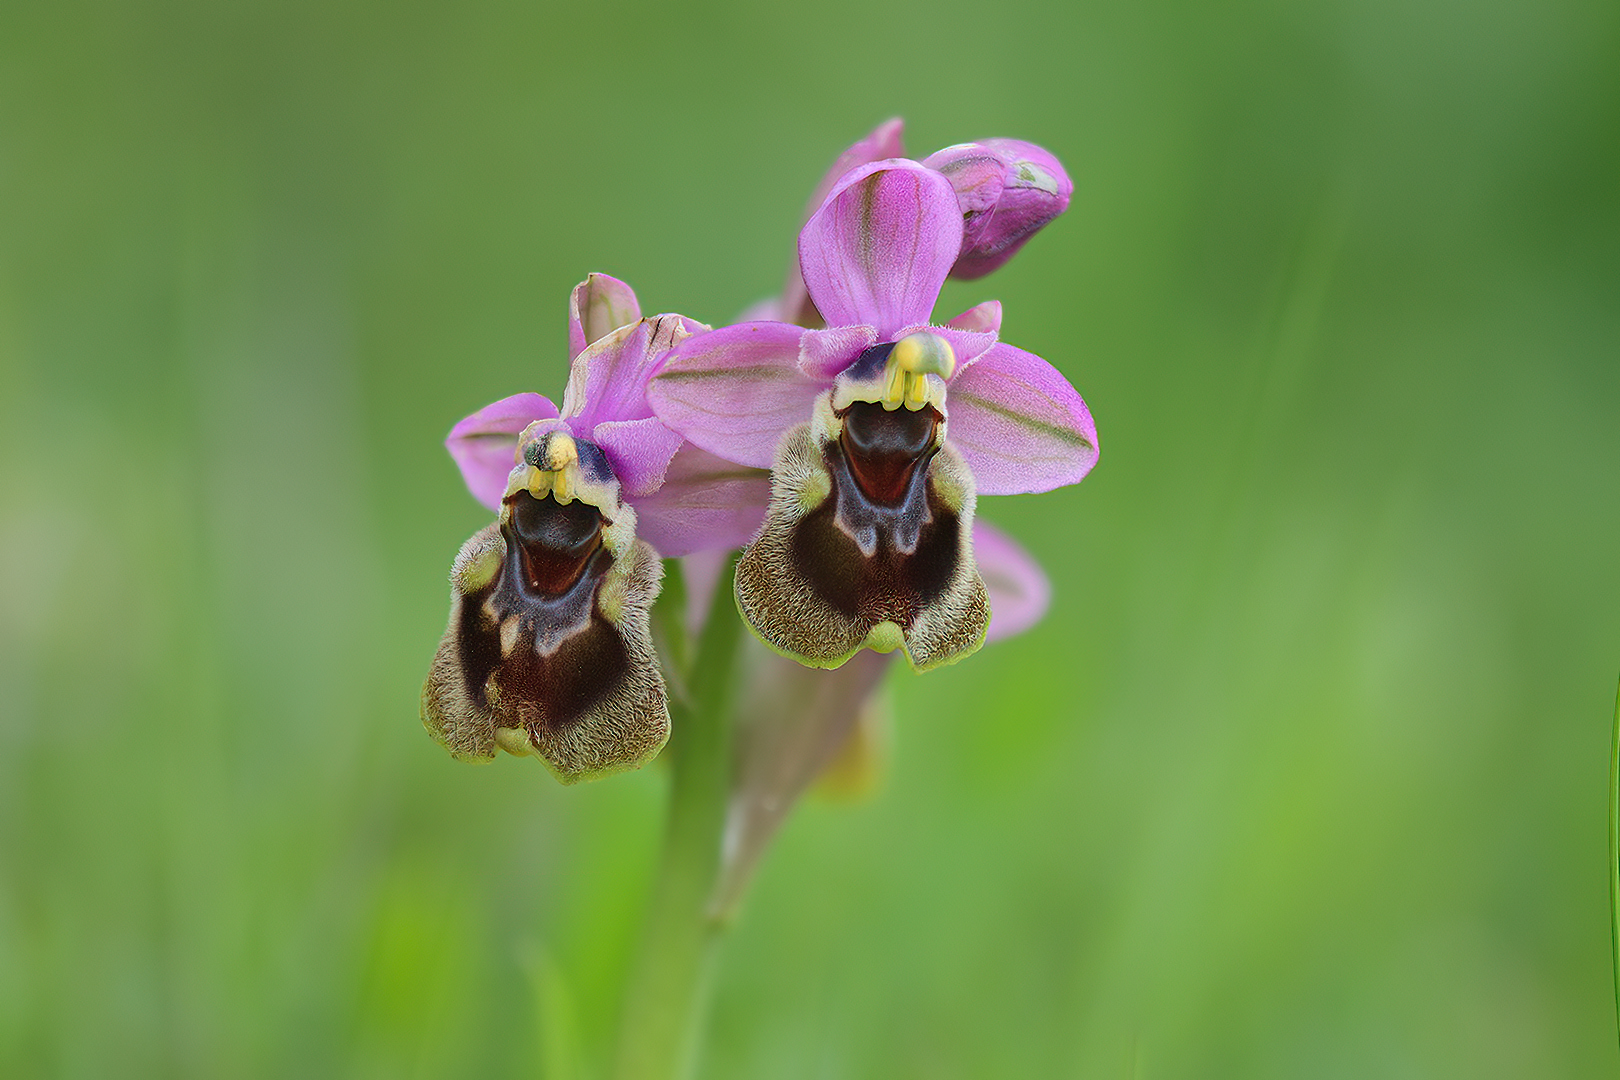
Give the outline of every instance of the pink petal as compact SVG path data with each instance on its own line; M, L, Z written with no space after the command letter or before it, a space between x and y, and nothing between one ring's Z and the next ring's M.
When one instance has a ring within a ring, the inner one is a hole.
M833 189L846 174L860 167L887 159L904 157L903 139L903 120L896 116L880 124L870 133L844 151L820 181L806 206L802 221L807 221L819 209Z
M534 393L522 393L502 399L484 407L455 425L446 441L447 448L461 471L468 488L478 501L493 510L498 510L506 488L507 478L516 461L517 437L528 424L536 420L557 418L558 410L548 398Z
M805 331L801 340L799 366L810 379L830 381L856 361L864 351L877 343L877 334L874 328L867 326L851 326L830 329Z
M961 248L962 217L949 180L913 161L894 159L865 166L846 175L799 234L800 267L812 300L829 326L873 325L884 340L904 326L928 322L941 287Z
M682 438L654 416L626 421L606 421L595 426L590 437L606 454L625 499L652 493L662 484L671 461L682 444Z
M589 345L621 326L636 322L641 318L639 303L632 289L622 281L605 274L593 273L573 290L570 299L570 341L569 356L571 361Z
M976 517L973 526L973 540L977 565L990 597L991 615L986 642L1004 639L1022 632L1037 623L1049 607L1051 584L1037 562L1012 538L980 517Z
M779 436L789 428L810 419L815 398L829 383L808 378L800 369L800 340L805 331L788 323L758 322L732 325L688 339L666 356L646 393L657 416L694 444L725 459L758 468L770 468Z
M904 156L902 137L903 120L893 118L881 124L868 135L847 149L824 176L813 193L801 219L801 226L819 209L832 189L843 176L854 169L877 161ZM778 318L807 325L815 321L816 312L808 302L808 295L798 264L795 259L788 274L776 313L750 316L746 318Z
M1080 481L1096 463L1098 454L1096 430L1088 409L1079 394L1055 368L1035 355L1000 342L963 369L950 382L946 403L948 415L947 439L961 451L973 472L979 495L993 495L1037 492Z
M1002 306L999 301L992 300L981 303L965 311L945 324L947 327L999 335L1002 318Z
M708 549L730 549L742 546L759 531L770 496L769 472L747 468L715 456L689 444L684 444L669 465L662 486L647 496L630 500L638 513L637 533L665 557L678 557Z
M607 421L640 419L653 415L646 399L646 383L661 356L683 339L707 330L706 326L679 315L662 314L619 328L592 343L573 360L563 401L562 414L588 428Z

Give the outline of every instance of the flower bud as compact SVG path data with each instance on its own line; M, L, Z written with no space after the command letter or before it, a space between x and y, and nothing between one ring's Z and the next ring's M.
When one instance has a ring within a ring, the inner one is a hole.
M992 139L948 147L926 158L923 164L947 177L955 189L964 219L964 237L960 254L950 276L967 281L984 276L1010 259L1035 232L1067 209L1073 190L1072 182L1056 158L1038 145L1011 139Z

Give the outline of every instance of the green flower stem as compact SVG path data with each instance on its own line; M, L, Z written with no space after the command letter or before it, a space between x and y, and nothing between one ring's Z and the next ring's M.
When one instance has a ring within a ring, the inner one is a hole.
M742 626L732 603L733 559L722 574L695 654L685 699L671 704L672 734L664 756L673 758L665 841L638 947L631 962L612 1075L617 1080L681 1080L694 1074L705 1026L714 955L725 923L710 907L718 872L732 772L732 679Z

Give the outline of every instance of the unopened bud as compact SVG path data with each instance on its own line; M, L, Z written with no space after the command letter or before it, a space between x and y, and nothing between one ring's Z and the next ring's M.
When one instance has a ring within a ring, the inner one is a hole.
M992 139L944 148L922 163L947 177L955 188L964 218L964 243L950 276L967 281L984 276L1010 259L1034 233L1067 209L1073 190L1072 182L1056 158L1038 145L1011 139Z

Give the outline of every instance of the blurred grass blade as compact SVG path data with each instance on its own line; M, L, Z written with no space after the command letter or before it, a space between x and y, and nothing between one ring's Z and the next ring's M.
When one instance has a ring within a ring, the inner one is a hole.
M1611 738L1611 757L1609 831L1609 864L1611 915L1611 941L1613 974L1615 979L1616 1035L1620 1039L1620 688L1617 688L1615 715Z
M529 966L540 1044L540 1077L544 1080L583 1080L585 1074L581 1063L577 1008L565 974L549 950L539 948L530 960Z

